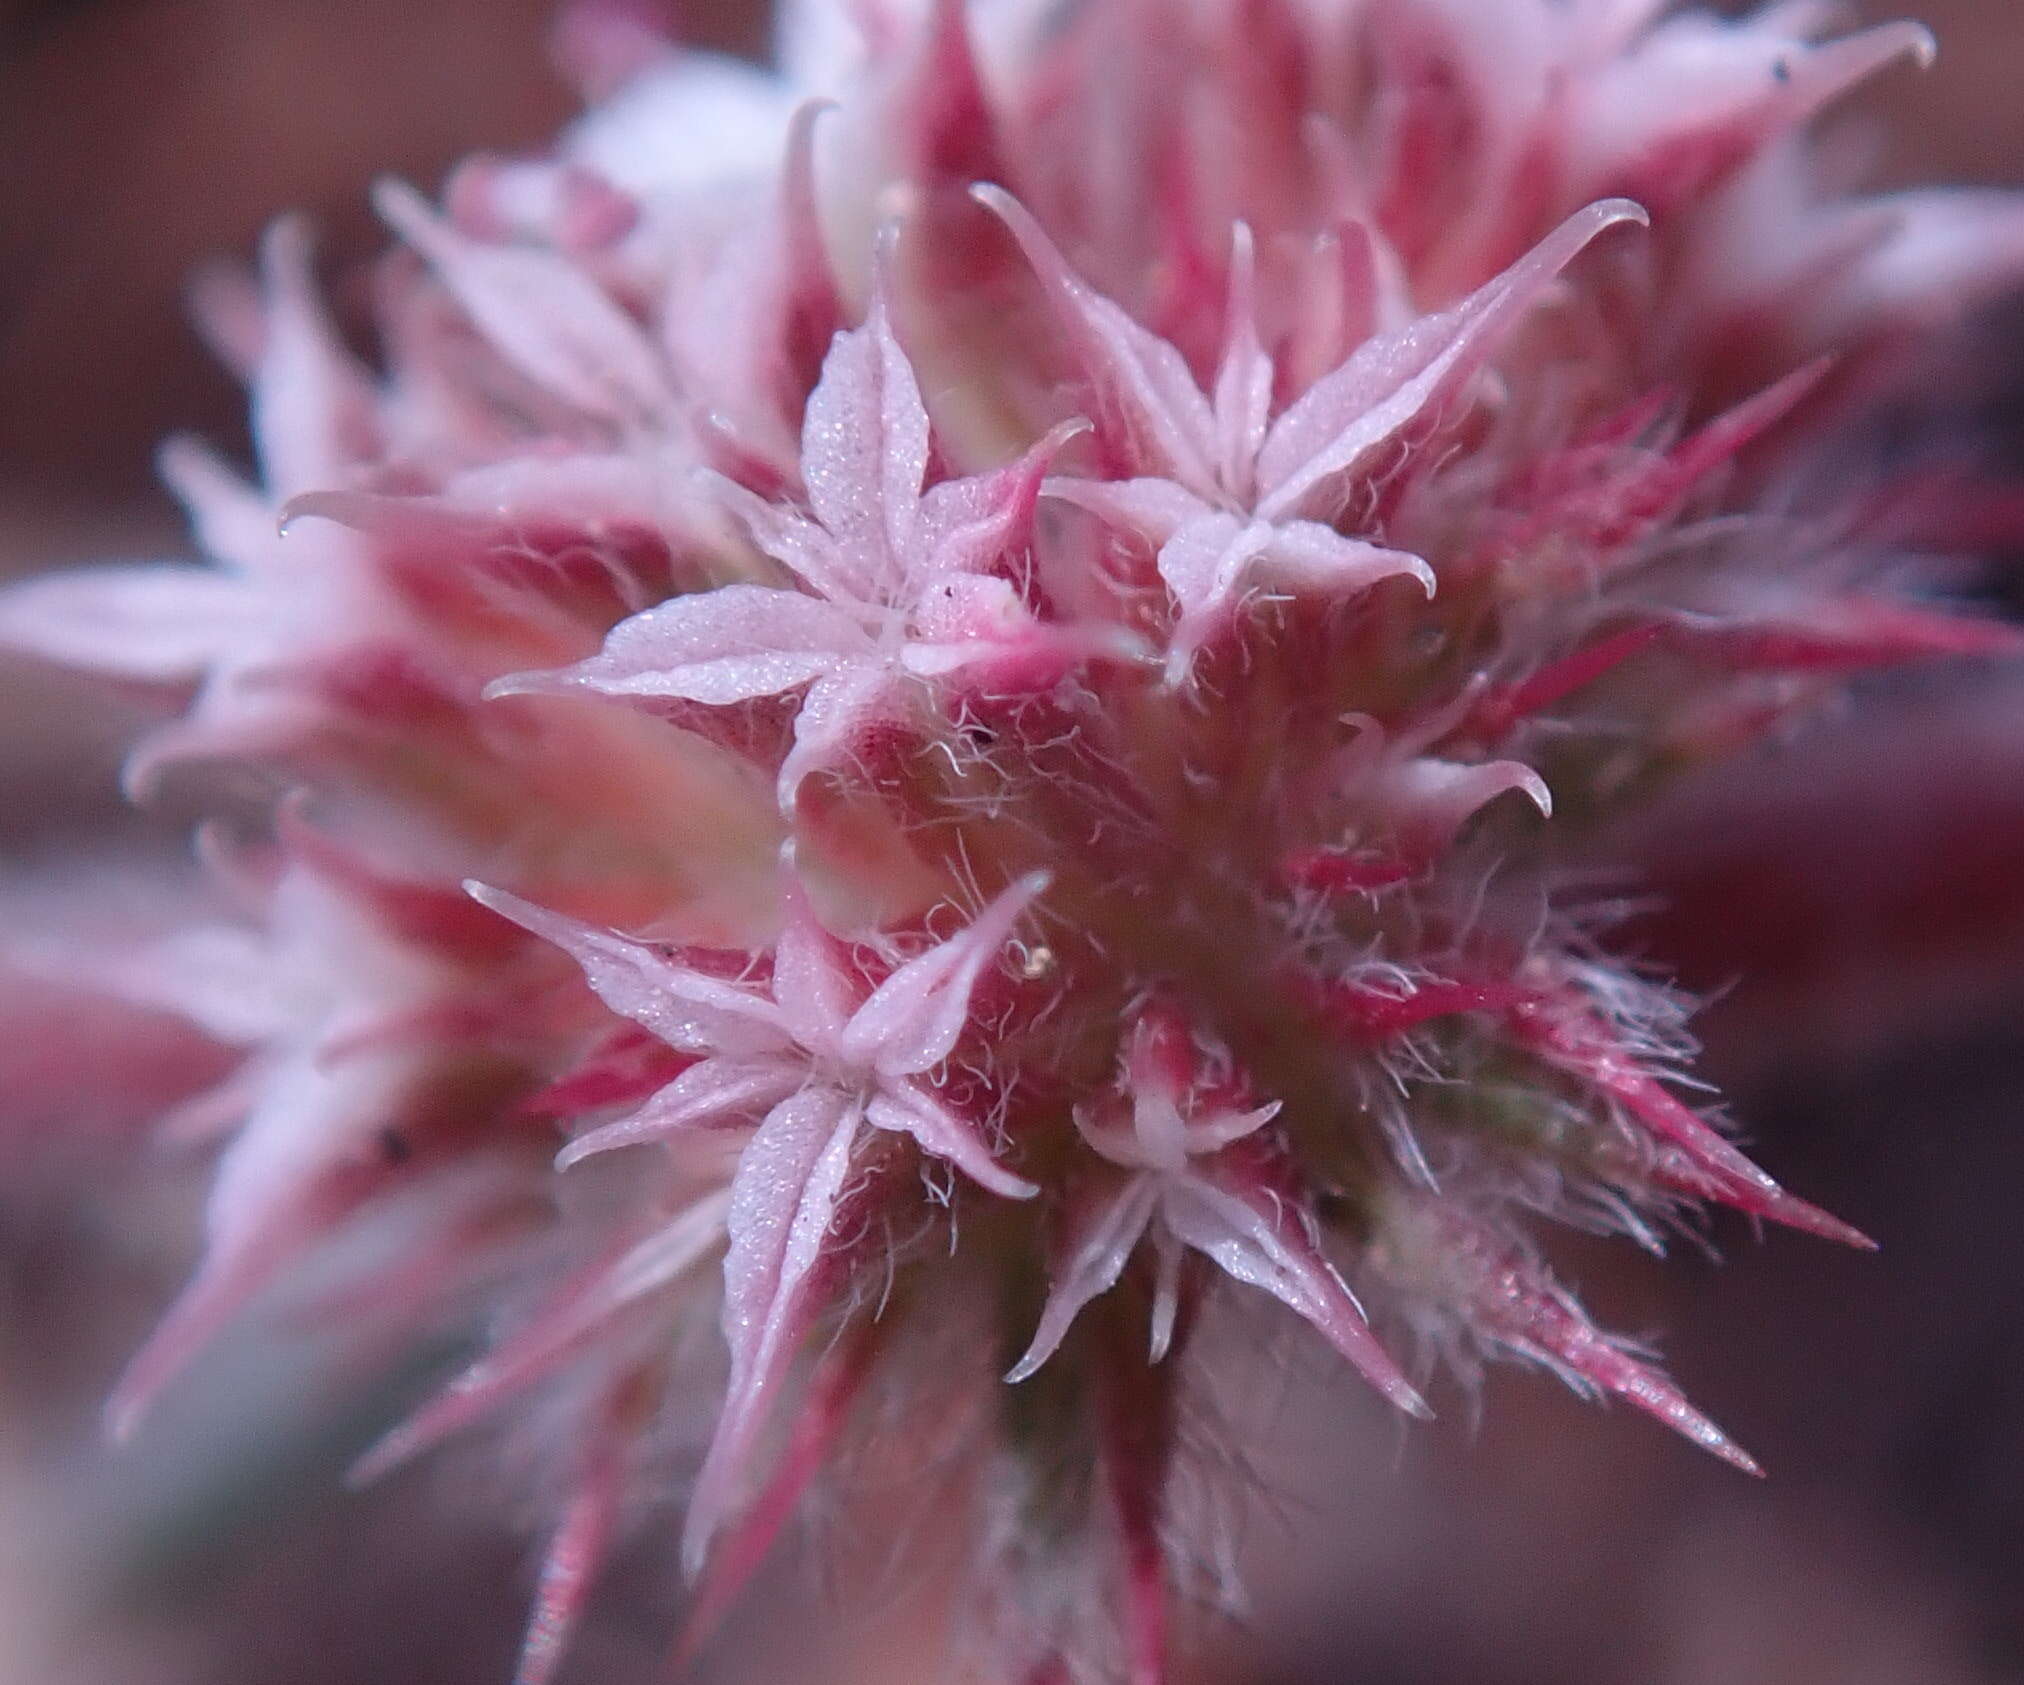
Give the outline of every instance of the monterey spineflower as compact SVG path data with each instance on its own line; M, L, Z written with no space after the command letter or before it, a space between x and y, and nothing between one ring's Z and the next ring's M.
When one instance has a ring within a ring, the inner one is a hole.
M202 853L231 911L177 932L9 956L112 1002L180 1014L239 1060L226 1086L164 1126L219 1153L205 1258L113 1400L125 1434L218 1329L292 1284L333 1346L469 1334L471 1366L365 1459L366 1475L459 1434L537 1422L560 1501L520 1678L548 1678L605 1556L664 1486L687 1489L688 1654L703 1644L784 1521L878 1414L964 1462L975 1561L955 1649L993 1681L1158 1680L1174 1592L1204 1593L1173 1501L1186 1414L1230 1309L1331 1349L1391 1406L1427 1416L1488 1356L1516 1357L1642 1410L1742 1470L1756 1465L1642 1354L1595 1325L1544 1259L1555 1222L1661 1245L1709 1204L1865 1246L1746 1157L1687 1080L1683 1003L1612 952L1609 919L1571 888L1605 821L1678 773L1781 734L1863 671L1924 658L2014 656L2016 633L1943 602L1931 495L1882 478L1874 420L1906 391L1925 339L2024 273L2024 206L1993 195L1834 196L1804 126L1848 87L1931 44L1906 24L1834 36L1824 6L1781 4L1738 19L1636 0L797 0L772 73L675 48L618 5L576 6L560 37L594 104L548 156L463 165L437 207L403 184L377 196L403 243L377 270L377 364L349 350L319 301L304 231L279 223L253 276L202 292L206 328L252 389L258 481L189 442L164 457L208 561L50 576L0 597L6 642L158 692L180 713L135 750L133 791L209 804Z

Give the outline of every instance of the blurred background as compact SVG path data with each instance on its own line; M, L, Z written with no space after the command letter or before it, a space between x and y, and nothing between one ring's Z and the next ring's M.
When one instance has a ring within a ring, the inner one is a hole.
M1985 1685L2024 1678L2024 1007L2024 678L1981 672L1892 687L1820 728L1804 756L1741 767L1650 820L1642 845L1675 909L1648 930L1646 948L1721 998L1704 1020L1711 1069L1779 1178L1882 1238L1878 1259L1723 1224L1721 1265L1684 1249L1663 1270L1609 1248L1569 1259L1605 1323L1660 1331L1673 1369L1773 1472L1751 1485L1624 1414L1586 1411L1541 1378L1493 1375L1480 1433L1456 1418L1402 1440L1354 1390L1286 1381L1266 1443L1269 1500L1241 1528L1258 1602L1248 1625L1204 1634L1177 1675L1220 1685ZM308 208L336 271L379 246L363 196L382 171L432 186L461 153L535 146L572 110L545 52L549 0L0 0L0 573L90 558L183 554L179 516L152 479L153 445L175 429L243 445L239 395L185 326L181 289L207 258L244 252L275 209ZM427 1470L351 1496L336 1473L364 1429L334 1408L309 1437L264 1437L260 1364L242 1351L129 1453L101 1447L96 1403L189 1256L194 1176L63 1137L61 1118L32 1118L6 1149L34 1171L0 1191L0 1681L7 1685L505 1685L526 1599L525 1536ZM2017 0L1924 0L1944 51L1930 75L1893 74L1865 96L1885 179L2024 183L2024 6ZM7 870L145 835L113 790L125 719L93 689L13 666L0 675L0 844ZM765 1584L720 1676L912 1683L940 1677L899 1600L794 1634L782 1611L821 1609L813 1575L788 1562ZM668 1553L648 1543L622 1564L565 1679L614 1685L652 1678L675 1597ZM1953 354L1980 373L1982 414L2024 469L2024 307L1994 311ZM690 39L752 50L764 21L742 0L687 0ZM33 1078L34 1039L0 1049L0 1089Z

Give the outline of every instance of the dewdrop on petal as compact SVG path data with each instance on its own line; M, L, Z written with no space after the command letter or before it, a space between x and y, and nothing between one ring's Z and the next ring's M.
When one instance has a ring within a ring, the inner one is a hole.
M340 1350L481 1334L481 1355L358 1465L363 1479L460 1434L537 1432L555 1512L519 1679L550 1678L607 1555L670 1484L669 1434L707 1412L680 1551L695 1588L676 1655L704 1649L777 1533L868 1421L985 1425L957 1514L974 1555L950 1644L996 1679L1155 1682L1194 1548L1173 1505L1181 1418L1227 1306L1342 1360L1345 1381L1416 1417L1455 1394L1416 1360L1514 1357L1636 1408L1744 1471L1757 1465L1646 1356L1596 1325L1544 1263L1538 1237L1556 1217L1654 1247L1703 1204L1867 1246L1746 1156L1691 1082L1684 1004L1617 957L1559 868L1605 819L1685 769L1782 734L1868 669L2018 654L2017 632L1948 602L1892 487L1849 469L1875 407L1912 388L1931 337L2024 274L2024 205L1993 193L1841 198L1822 186L1806 126L1849 87L1931 47L1914 25L1818 36L1816 12L1489 0L1088 0L793 0L773 73L673 47L617 5L566 7L560 41L595 103L546 156L467 162L438 205L399 181L374 196L401 243L374 275L382 364L362 367L319 302L307 229L278 222L252 275L207 283L206 320L252 392L257 478L186 442L163 456L207 562L55 575L0 595L5 642L160 694L168 721L136 746L129 785L217 801L203 851L237 915L61 962L98 994L180 1014L240 1061L201 1113L219 1151L203 1261L112 1401L120 1434L272 1288L317 1289L307 1325Z

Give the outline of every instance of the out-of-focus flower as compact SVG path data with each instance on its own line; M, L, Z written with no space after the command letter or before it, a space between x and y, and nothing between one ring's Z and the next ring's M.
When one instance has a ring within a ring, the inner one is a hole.
M1512 1355L1632 1403L1743 1469L1749 1458L1548 1273L1533 1232L1551 1218L1659 1244L1704 1201L1861 1245L1862 1236L1782 1188L1682 1094L1682 1005L1610 953L1608 922L1562 882L1596 825L1684 769L1766 738L1875 666L2017 650L2012 631L1948 607L1912 516L1932 506L1860 471L1866 422L1905 385L1924 335L2018 275L2024 210L1999 197L1830 195L1803 126L1845 88L1929 43L1910 25L1822 40L1812 7L1728 20L1639 0L1194 0L789 7L777 75L664 46L620 6L577 6L563 34L598 103L547 157L466 164L436 208L398 184L379 203L406 243L378 274L384 370L361 367L318 306L303 233L278 224L257 281L206 289L208 325L253 388L260 485L185 444L167 457L212 563L55 576L0 599L0 637L186 701L135 756L134 790L188 783L218 802L207 851L244 915L77 955L78 986L192 1024L241 1063L177 1128L223 1139L204 1262L114 1400L123 1430L220 1324L341 1235L372 1234L375 1303L427 1331L478 1294L497 1306L497 1344L367 1461L368 1473L495 1413L538 1419L567 1485L522 1674L548 1677L597 1568L695 1394L676 1335L716 1293L730 1379L688 1516L698 1644L874 1390L920 1419L991 1422L968 1639L1007 1678L1157 1678L1183 1541L1167 1499L1214 1304L1277 1301L1404 1409L1425 1409L1400 1357ZM357 1271L323 1299L329 1339L349 1334ZM965 1326L931 1368L918 1329Z

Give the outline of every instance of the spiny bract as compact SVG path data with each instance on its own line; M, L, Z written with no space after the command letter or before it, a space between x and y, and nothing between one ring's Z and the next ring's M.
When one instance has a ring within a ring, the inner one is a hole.
M378 203L405 243L377 272L381 368L360 365L319 303L303 228L277 224L252 279L204 291L206 327L252 389L257 483L187 441L164 454L209 563L81 572L16 587L0 609L8 642L188 699L131 764L138 795L173 780L217 803L204 856L244 911L129 950L78 943L71 978L185 1015L244 1061L174 1128L222 1141L203 1263L112 1403L123 1432L212 1333L342 1232L375 1234L322 1313L340 1343L366 1292L422 1334L482 1295L498 1305L489 1352L367 1460L369 1473L495 1414L537 1410L567 1486L521 1676L547 1679L596 1569L711 1364L693 1323L719 1307L729 1375L687 1514L693 1649L876 1393L973 1457L979 1568L969 1639L1003 1680L1157 1679L1176 1541L1166 1493L1209 1300L1275 1301L1399 1408L1421 1414L1425 1358L1512 1354L1628 1402L1747 1471L1751 1459L1553 1280L1530 1233L1542 1218L1620 1232L1651 1248L1701 1201L1864 1245L1751 1163L1677 1086L1681 1007L1609 955L1607 923L1557 887L1597 822L1674 773L1764 738L1868 667L2015 649L2010 631L1919 600L1920 499L1861 474L1865 420L1903 389L1921 338L2018 275L2024 211L1990 194L1828 195L1803 126L1848 87L1930 43L1908 24L1837 37L1805 0L1737 19L1636 0L800 0L784 18L778 75L671 47L614 4L569 11L560 39L594 103L548 157L466 163L437 207L391 182Z

